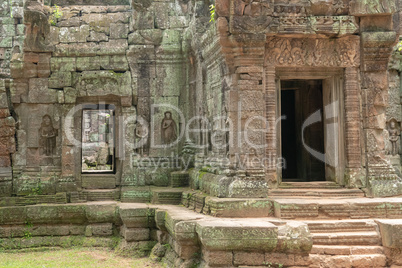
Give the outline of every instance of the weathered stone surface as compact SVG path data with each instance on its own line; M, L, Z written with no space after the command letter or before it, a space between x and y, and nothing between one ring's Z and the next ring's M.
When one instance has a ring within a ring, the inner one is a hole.
M89 26L87 25L83 25L79 27L64 27L60 28L59 35L59 41L62 43L77 43L75 42L81 43L85 43L87 40L88 35L89 37Z
M57 102L57 90L49 88L49 83L47 78L31 78L29 81L29 85L28 98L29 102L34 103L53 103Z
M150 229L146 228L128 228L125 226L123 226L120 231L122 235L127 242L138 241L148 241L150 238Z
M119 211L120 217L124 225L128 228L147 228L149 227L155 212L154 209L150 209L147 205L143 204L120 204L119 207Z
M54 88L58 89L66 87L70 87L72 84L72 77L71 72L54 72L56 73L52 73L51 76L48 81L49 85L50 88Z
M196 231L203 246L207 250L246 250L251 251L256 250L271 251L276 247L278 240L278 228L274 225L265 221L254 219L250 219L243 222L247 222L247 228L242 222L242 220L227 220L215 221L211 220L207 221L198 221L197 224Z
M81 92L80 94L89 96L106 95L112 90L120 95L125 96L130 95L132 91L131 86L131 77L130 72L118 73L111 71L84 71L74 76L74 87Z
M402 248L402 225L400 221L401 220L376 220L377 224L379 225L382 241L383 246L391 248Z
M94 56L96 57L78 57L76 60L76 65L77 71L85 71L96 70L100 70L100 61L99 56Z

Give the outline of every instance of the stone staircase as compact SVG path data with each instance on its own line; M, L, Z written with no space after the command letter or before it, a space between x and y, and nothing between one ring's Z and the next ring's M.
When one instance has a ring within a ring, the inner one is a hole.
M274 198L309 198L307 199L316 198L360 198L365 196L364 192L359 189L347 189L333 182L322 181L324 182L282 182L279 189L268 190L268 196Z
M313 263L318 263L322 266L324 264L329 267L385 267L387 259L382 246L381 236L376 223L372 220L344 220L330 221L304 221L308 225L313 241L313 246L309 255Z

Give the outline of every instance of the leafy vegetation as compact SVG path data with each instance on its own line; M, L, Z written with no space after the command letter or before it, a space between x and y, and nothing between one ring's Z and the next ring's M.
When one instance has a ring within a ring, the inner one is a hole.
M210 21L208 22L215 22L215 14L216 16L215 9L215 5L211 4L209 7L210 15Z
M50 15L49 19L49 23L54 26L55 26L59 18L60 19L63 15L63 14L59 6L55 5L54 5L52 14Z
M400 53L402 50L402 41L399 41L397 45L397 49Z

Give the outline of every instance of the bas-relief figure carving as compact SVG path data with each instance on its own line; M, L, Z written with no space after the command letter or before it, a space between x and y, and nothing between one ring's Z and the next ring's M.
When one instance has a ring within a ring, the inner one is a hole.
M390 146L388 154L392 156L398 155L399 153L399 146L400 134L400 130L398 126L397 122L395 119L391 119L388 124L388 130L389 136Z
M348 38L332 40L326 39L307 39L286 38L270 37L267 41L267 54L266 61L275 65L293 65L316 66L340 67L359 66L359 49L358 51L359 41L356 39Z
M164 117L161 124L161 138L162 144L169 144L173 142L177 139L177 130L176 123L173 119L172 116L172 112L168 111L164 113Z
M145 152L148 139L149 131L149 125L148 121L145 120L145 115L142 115L137 121L137 125L135 131L135 135L137 152L141 155L144 155Z
M56 138L58 135L58 130L53 127L52 120L50 116L49 115L45 115L44 117L43 115L41 126L39 130L39 141L40 151L41 155L50 156L54 155L56 146Z

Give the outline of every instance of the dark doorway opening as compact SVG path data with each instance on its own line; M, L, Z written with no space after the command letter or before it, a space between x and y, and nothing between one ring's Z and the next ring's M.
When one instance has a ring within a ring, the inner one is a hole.
M303 123L313 114L319 110L322 119L323 105L322 80L286 80L281 82L281 115L287 119L281 119L281 150L282 156L286 164L282 167L282 181L325 181L325 164L322 159L318 159L308 152L306 146L324 155L324 129L322 121L316 122L303 128ZM301 136L303 131L304 137Z

